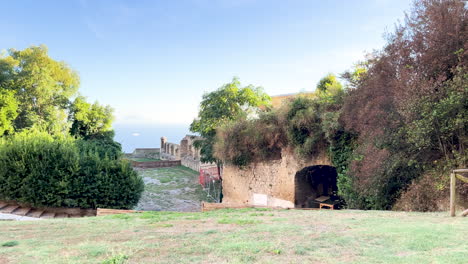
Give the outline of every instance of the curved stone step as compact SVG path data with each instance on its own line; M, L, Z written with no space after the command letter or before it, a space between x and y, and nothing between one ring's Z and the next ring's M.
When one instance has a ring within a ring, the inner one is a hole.
M57 214L50 212L46 212L44 213L39 217L42 219L51 219L55 218L55 215Z
M57 213L55 216L55 218L67 218L70 216L68 214L64 213Z
M0 210L0 212L4 213L8 213L10 214L14 212L15 210L19 208L19 206L15 205L9 205L5 207Z
M18 209L14 211L14 214L22 216L26 216L26 214L30 212L33 209L26 207L22 207L18 208Z
M33 209L29 212L28 212L26 216L38 218L40 218L45 211L43 210L37 209Z

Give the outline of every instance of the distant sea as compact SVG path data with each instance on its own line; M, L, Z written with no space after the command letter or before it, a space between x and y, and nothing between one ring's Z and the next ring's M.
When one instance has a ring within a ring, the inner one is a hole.
M136 148L160 148L160 137L165 136L168 140L168 142L179 144L181 139L188 134L194 134L189 132L189 125L151 124L114 124L115 136L114 140L122 144L123 151L126 153L131 153Z

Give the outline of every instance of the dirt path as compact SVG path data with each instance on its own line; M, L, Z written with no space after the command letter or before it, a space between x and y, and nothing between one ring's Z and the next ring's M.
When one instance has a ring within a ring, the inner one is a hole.
M198 173L185 167L179 166L179 167L144 169L139 169L138 172L142 176L145 183L145 190L141 198L139 203L135 209L140 210L165 211L184 211L182 212L196 211L200 211L200 204L202 200L206 199L206 196L198 182Z

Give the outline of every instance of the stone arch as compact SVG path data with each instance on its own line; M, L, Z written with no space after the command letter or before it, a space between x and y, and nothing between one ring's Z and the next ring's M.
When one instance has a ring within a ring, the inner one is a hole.
M174 145L171 144L170 149L170 153L173 157L174 156L174 152L175 148Z
M294 199L295 207L303 208L306 207L318 207L318 204L313 201L320 196L329 196L331 200L337 200L337 172L335 167L327 165L315 165L313 166L309 166L302 169L296 173L294 183Z

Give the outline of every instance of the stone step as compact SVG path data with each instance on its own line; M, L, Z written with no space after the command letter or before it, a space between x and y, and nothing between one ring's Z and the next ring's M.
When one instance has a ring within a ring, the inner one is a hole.
M0 209L4 208L4 207L8 206L8 204L4 202L0 202Z
M9 205L5 207L0 210L0 212L5 213L14 213L12 212L19 208L19 206L15 205Z
M92 217L96 216L96 214L92 212L86 212L81 215L83 217Z
M72 214L67 216L70 218L79 218L83 217L83 216L76 214Z
M15 210L14 214L22 216L27 216L25 215L33 209L26 207L20 207L22 208L17 208L19 209Z
M41 217L42 214L44 214L44 210L38 209L33 209L33 210L29 212L26 216L35 217L37 218Z
M64 213L57 213L55 216L55 218L67 218L70 216L68 214Z
M39 217L42 219L51 219L55 218L55 215L57 214L50 212L46 212L44 213Z

